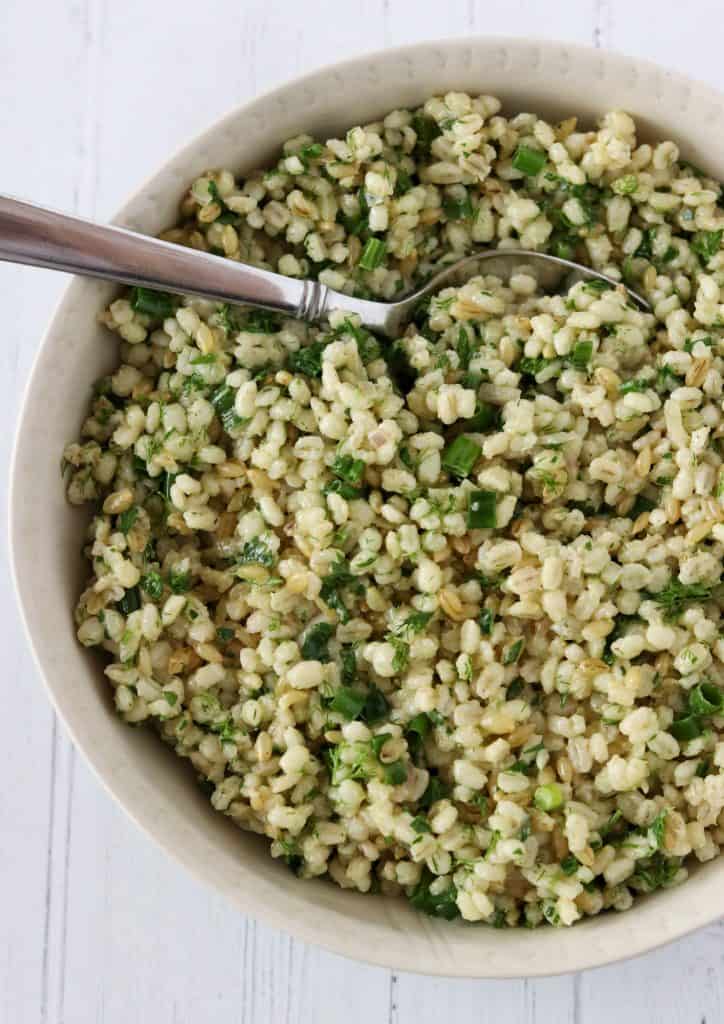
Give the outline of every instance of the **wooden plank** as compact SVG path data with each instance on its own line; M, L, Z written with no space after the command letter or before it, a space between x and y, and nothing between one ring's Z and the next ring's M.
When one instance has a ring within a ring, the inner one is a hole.
M0 790L0 907L0 1021L21 1024L52 1020L49 1012L55 927L61 890L57 887L58 861L62 866L68 765L71 754L33 665L17 613L4 544L0 564L0 614L4 623L4 783ZM41 18L27 3L3 4L0 38L0 131L3 141L3 190L67 208L75 207L83 160L83 139L78 126L84 99L85 72L82 12L72 2L57 2L44 10ZM40 336L67 280L58 274L1 265L0 292L5 299L0 365L3 399L0 408L0 491L6 495L8 466L19 401ZM2 537L7 536L6 504L3 500L0 514Z
M664 1024L718 1024L722 1019L724 996L722 992L722 943L724 939L724 924L720 923L679 942L641 958L581 975L580 990L581 1020L588 1024L609 1024L612 1020L620 1024L639 1024L643 1021L655 1021Z

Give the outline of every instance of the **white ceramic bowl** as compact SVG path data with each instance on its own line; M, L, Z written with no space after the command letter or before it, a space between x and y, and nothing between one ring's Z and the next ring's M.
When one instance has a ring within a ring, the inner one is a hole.
M198 877L217 888L235 906L301 938L349 956L390 967L446 976L509 977L546 975L595 966L640 953L708 923L724 913L724 858L695 871L685 886L655 895L625 914L603 914L568 929L502 930L434 920L415 913L404 901L352 894L322 881L301 882L268 855L267 842L239 830L211 808L194 781L189 765L181 763L150 730L131 730L117 719L98 660L77 645L71 613L87 570L79 554L84 518L66 503L58 469L63 442L77 436L94 380L117 363L117 345L95 322L114 288L79 278L70 285L40 349L25 398L16 445L11 492L11 535L16 583L34 655L56 707L77 744L111 794L146 832ZM507 111L533 110L555 120L575 113L590 124L605 110L620 106L634 114L643 136L677 139L689 159L724 179L724 138L719 130L723 98L710 88L633 59L558 43L490 38L422 44L347 61L288 84L232 113L181 151L129 199L115 222L153 234L173 224L180 195L205 168L230 167L243 172L266 164L284 140L304 129L323 138L402 106L410 106L451 89L499 95Z

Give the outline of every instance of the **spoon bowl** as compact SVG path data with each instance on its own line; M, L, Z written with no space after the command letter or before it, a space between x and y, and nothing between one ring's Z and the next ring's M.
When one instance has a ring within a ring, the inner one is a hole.
M541 291L548 294L565 292L579 280L599 280L613 288L623 288L632 302L644 312L650 312L650 305L643 297L613 278L578 263L537 251L518 249L493 249L477 251L442 268L420 287L395 302L388 303L358 299L327 289L322 314L332 310L342 309L357 313L366 327L390 338L398 337L420 303L430 296L448 286L459 286L477 275L485 273L506 282L516 273L524 273L534 277Z

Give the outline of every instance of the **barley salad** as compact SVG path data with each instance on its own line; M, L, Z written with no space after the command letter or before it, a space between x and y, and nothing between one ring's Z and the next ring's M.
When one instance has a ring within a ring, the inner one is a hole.
M376 339L351 317L332 314L328 325L314 327L268 314L136 289L111 304L101 319L120 339L120 366L99 383L80 441L65 448L69 500L95 505L86 551L92 575L75 611L79 641L104 650L118 714L131 725L148 720L208 786L212 807L270 840L270 852L304 878L326 875L343 888L401 894L427 914L504 926L566 925L609 908L627 910L638 895L685 880L689 863L715 858L724 842L724 589L720 582L724 549L724 294L720 185L683 160L675 143L640 144L632 117L617 110L588 132L572 117L554 126L529 113L505 118L495 97L450 93L323 143L304 134L287 142L276 167L238 179L228 170L208 172L191 185L170 240L369 297L393 299L476 246L539 249L586 262L646 295L653 314L634 309L623 289L580 283L563 296L542 296L524 266L507 281L482 276L433 296L394 345Z

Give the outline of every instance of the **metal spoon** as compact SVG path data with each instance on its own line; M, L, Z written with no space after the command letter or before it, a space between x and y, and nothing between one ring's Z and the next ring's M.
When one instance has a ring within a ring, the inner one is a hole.
M343 294L313 280L299 280L112 226L105 226L0 195L0 260L64 271L231 303L261 307L312 322L322 320L332 309L360 315L363 326L388 337L398 337L420 300L444 287L461 283L475 275L479 266L507 281L514 271L531 272L544 292L563 290L579 279L599 280L619 288L620 282L582 265L547 254L519 249L481 251L448 264L419 288L394 302L371 301ZM643 311L650 311L650 305L638 293L626 288L629 298Z

